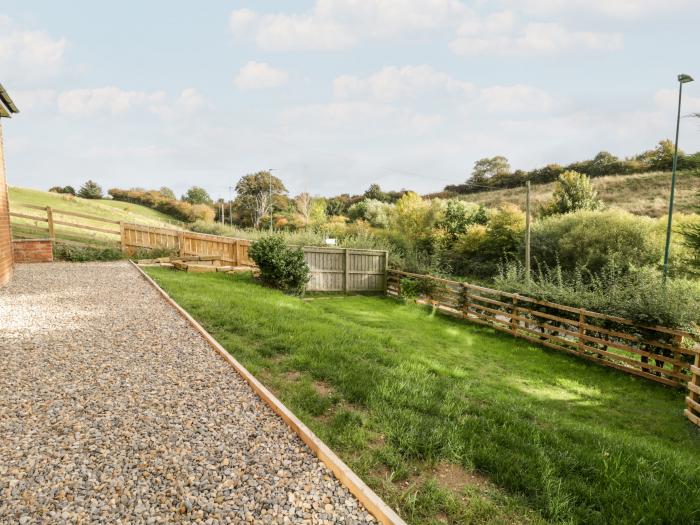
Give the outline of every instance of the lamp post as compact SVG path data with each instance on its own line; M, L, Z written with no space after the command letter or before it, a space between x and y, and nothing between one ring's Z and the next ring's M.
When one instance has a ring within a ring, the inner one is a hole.
M274 171L274 169L270 168L269 170L268 168L269 180L269 196L270 218L270 223L269 230L271 234L273 231L273 214L272 191L272 171Z
M672 179L669 206L667 229L664 255L663 274L663 283L666 283L668 272L668 265L670 249L670 243L672 231L672 220L675 190L676 177L678 154L678 148L680 120L682 93L683 84L694 81L692 77L686 74L678 74L679 89L678 106L674 153L672 169Z

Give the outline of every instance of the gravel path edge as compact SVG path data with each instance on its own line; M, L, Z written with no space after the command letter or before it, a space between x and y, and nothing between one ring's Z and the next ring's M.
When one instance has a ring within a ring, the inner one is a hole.
M271 392L258 380L239 362L180 305L133 261L129 261L142 277L198 332L202 335L207 342L250 386L259 398L266 404L289 426L310 449L333 473L342 485L346 487L365 507L379 522L385 525L407 525L405 521L392 509L368 486L322 441Z

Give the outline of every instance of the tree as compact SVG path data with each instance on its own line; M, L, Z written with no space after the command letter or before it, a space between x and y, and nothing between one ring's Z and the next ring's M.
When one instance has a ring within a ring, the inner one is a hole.
M65 194L76 195L76 191L75 190L72 186L68 185L63 187L57 186L52 187L47 191L61 194Z
M461 234L466 233L467 227L473 224L485 224L487 219L483 205L477 205L476 203L468 202L456 199L451 199L447 201L447 205L443 219L440 224L454 240Z
M593 188L589 177L574 171L566 171L560 175L557 181L552 198L542 211L544 215L563 214L581 210L597 210L602 207L602 203L598 197L596 192Z
M176 198L175 194L171 188L164 186L158 190L160 194L167 198L172 200L176 200Z
M619 159L612 154L606 151L601 151L590 161L589 172L591 176L600 176L612 174L619 169Z
M308 226L310 218L311 211L312 199L311 195L307 192L303 192L294 198L294 204L297 211L302 221L304 227Z
M182 200L189 203L194 205L199 204L205 204L212 205L213 201L209 194L203 187L193 186L188 189L186 193L182 196Z
M502 156L496 156L491 158L483 158L475 162L471 177L467 182L468 185L480 184L484 184L490 179L496 177L504 176L509 174L511 169L507 159Z
M386 193L382 191L379 184L374 183L370 185L370 187L364 193L364 197L367 199L372 199L384 202L388 202L390 200L390 196Z
M288 202L286 198L287 189L279 178L273 176L266 170L252 174L246 175L240 179L236 186L237 195L234 204L244 223L259 228L263 219L275 208L281 209L283 203ZM270 200L270 192L272 197Z
M343 214L345 210L346 206L347 199L343 199L343 196L333 197L327 200L326 207L326 214L329 216L338 216Z
M78 193L78 196L83 198L90 199L101 199L103 196L102 188L98 184L91 180L89 180L82 185Z

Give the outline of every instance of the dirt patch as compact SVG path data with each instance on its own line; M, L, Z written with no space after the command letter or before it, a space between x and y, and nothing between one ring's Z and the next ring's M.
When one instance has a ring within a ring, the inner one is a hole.
M290 381L296 381L300 378L301 374L300 372L296 371L289 371L285 373L285 378Z
M430 471L436 479L439 485L456 492L461 492L465 486L472 486L484 489L489 488L491 484L487 477L474 471L469 472L462 467L458 465L447 463L441 463Z
M484 491L495 487L486 476L474 471L468 471L459 465L448 463L441 463L433 467L416 471L407 478L399 480L391 480L395 486L404 489L413 486L421 485L432 478L442 487L458 494L462 494L465 487L474 487ZM375 475L386 480L390 480L391 476L391 472L383 466L376 471Z
M321 381L314 381L313 386L318 394L325 397L330 395L334 393L333 389L328 383Z

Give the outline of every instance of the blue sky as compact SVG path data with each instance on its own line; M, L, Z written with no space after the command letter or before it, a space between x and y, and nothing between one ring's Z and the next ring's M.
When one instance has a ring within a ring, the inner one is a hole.
M359 193L376 181L386 189L410 188L426 193L466 179L475 159L504 154L515 168L528 169L551 162L564 163L593 156L602 149L624 157L653 147L658 140L674 135L677 73L686 72L699 79L686 87L683 113L700 112L700 11L697 0L497 0L493 1L423 0L332 0L273 2L69 2L1 0L0 5L0 79L22 112L4 125L9 184L45 189L56 184L77 186L90 177L105 187L171 187L179 194L192 184L205 186L215 197L224 196L243 174L274 167L293 195L304 190L314 194ZM682 121L681 147L688 151L700 150L700 123L696 118Z

